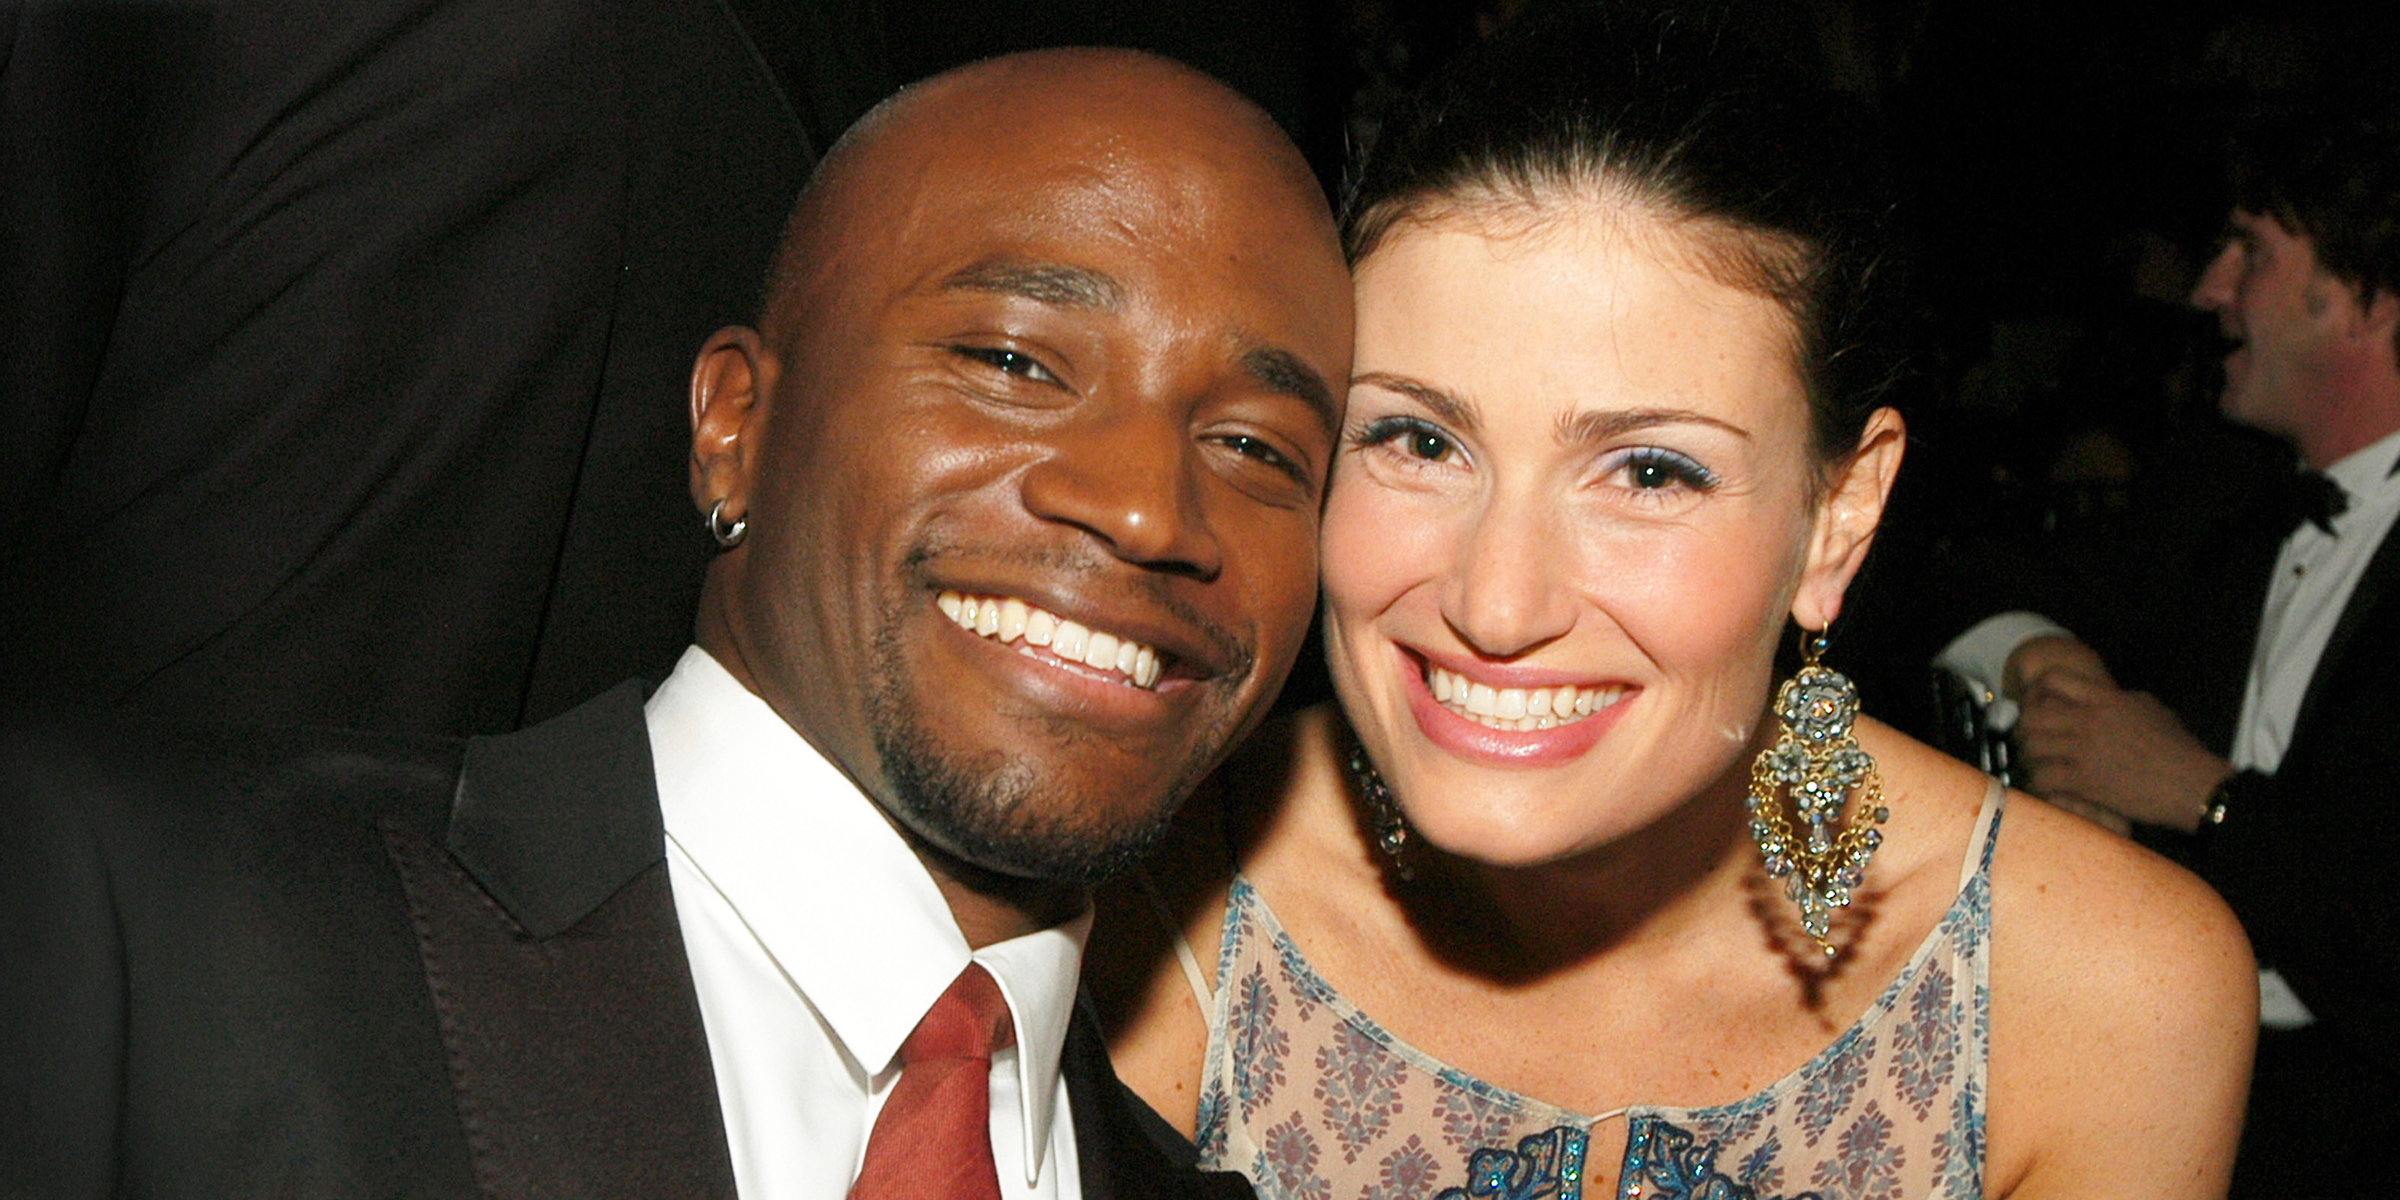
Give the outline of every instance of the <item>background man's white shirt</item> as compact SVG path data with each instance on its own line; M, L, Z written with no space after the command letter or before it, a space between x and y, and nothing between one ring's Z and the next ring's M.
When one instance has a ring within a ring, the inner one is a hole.
M2400 479L2391 475L2395 460L2400 460L2400 433L2392 434L2330 465L2325 472L2348 496L2348 508L2332 519L2330 534L2305 521L2282 544L2252 657L2243 704L2229 758L2235 766L2272 774L2280 765L2309 684L2343 610L2400 512Z

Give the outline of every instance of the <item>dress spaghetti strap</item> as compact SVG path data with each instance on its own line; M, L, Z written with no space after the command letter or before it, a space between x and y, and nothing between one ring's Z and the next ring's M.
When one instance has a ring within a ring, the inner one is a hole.
M1174 950L1186 980L1202 1013L1211 1013L1215 1005L1214 989L1200 965L1193 948L1180 925L1175 920L1146 871L1136 871L1140 886L1153 911L1171 937Z

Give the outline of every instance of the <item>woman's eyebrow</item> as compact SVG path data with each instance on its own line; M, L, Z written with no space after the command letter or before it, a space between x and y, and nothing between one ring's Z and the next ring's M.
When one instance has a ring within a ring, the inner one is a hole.
M1367 385L1378 387L1413 399L1432 411L1444 421L1462 429L1480 428L1481 423L1480 410L1471 398L1410 377L1380 371L1355 374L1352 379L1352 386Z
M1579 412L1560 415L1557 437L1563 443L1578 444L1604 441L1638 430L1673 424L1699 424L1723 430L1747 441L1753 440L1749 431L1713 416L1692 410L1661 408L1640 408Z
M1749 431L1711 415L1692 410L1667 408L1636 408L1561 414L1557 436L1561 442L1578 444L1603 441L1637 430L1675 424L1698 424L1721 429L1746 441L1753 440ZM1353 377L1353 385L1371 385L1409 397L1434 412L1441 419L1463 429L1480 428L1481 420L1479 405L1465 395L1406 376L1385 372L1364 372Z

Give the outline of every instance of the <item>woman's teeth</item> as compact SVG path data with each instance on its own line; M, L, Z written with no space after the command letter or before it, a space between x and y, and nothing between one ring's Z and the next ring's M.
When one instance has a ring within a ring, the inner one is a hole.
M1424 678L1434 698L1455 713L1491 728L1513 731L1545 729L1577 722L1620 701L1628 691L1623 685L1589 686L1562 685L1545 688L1494 688L1429 664Z
M1013 597L969 596L946 590L939 593L936 602L943 614L964 629L1000 643L1045 648L1055 657L1124 676L1132 685L1147 689L1156 685L1163 668L1155 648L1105 632L1095 631Z

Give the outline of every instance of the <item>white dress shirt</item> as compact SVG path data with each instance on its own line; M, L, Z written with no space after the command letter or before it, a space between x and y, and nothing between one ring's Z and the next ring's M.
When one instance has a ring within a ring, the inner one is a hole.
M2345 491L2349 506L2331 520L2331 533L2304 521L2282 542L2246 676L2245 695L2227 760L2235 767L2272 774L2280 767L2311 680L2341 615L2376 552L2400 515L2400 480L2393 473L2400 456L2400 433L2394 433L2329 465L2324 473ZM2073 635L2038 613L2009 612L1984 620L1946 646L1935 662L1997 696L2008 656L2025 640L2047 634ZM2261 968L2261 1023L2270 1028L2298 1028L2314 1021L2303 1002L2276 970Z
M876 1116L900 1074L896 1056L903 1040L972 959L996 978L1015 1022L1016 1046L995 1055L991 1077L991 1138L1002 1196L1016 1200L1080 1200L1078 1158L1058 1058L1075 1001L1080 956L1090 917L971 952L932 878L876 807L834 766L703 651L694 646L645 707L666 831L669 875L717 1082L737 1189L749 1200L842 1200L859 1171Z
M2272 774L2280 765L2311 679L2345 607L2400 511L2400 482L2391 472L2400 455L2400 433L2394 433L2330 465L2324 471L2348 496L2347 509L2331 519L2331 533L2304 521L2282 544L2253 652L2244 699L2229 758L2235 766Z
M2282 544L2251 659L2244 700L2228 759L2235 767L2272 773L2279 767L2309 683L2342 612L2375 553L2400 514L2400 480L2392 470L2400 458L2400 433L2394 433L2330 465L2325 472L2348 496L2348 508L2333 519L2330 534L2305 521ZM1944 647L1934 661L1997 698L2007 660L2018 646L2036 636L2073 634L2041 614L2015 610L1984 619Z

